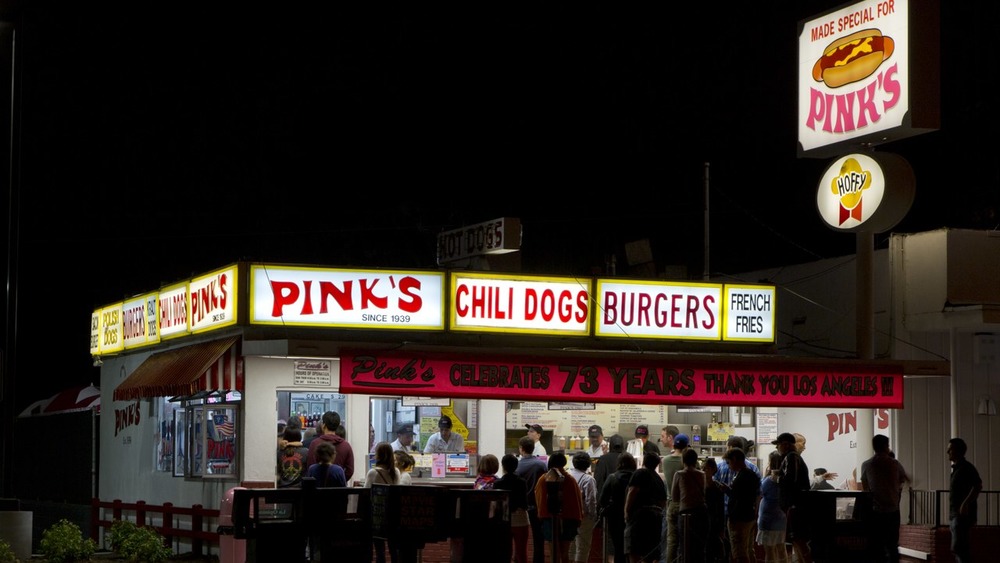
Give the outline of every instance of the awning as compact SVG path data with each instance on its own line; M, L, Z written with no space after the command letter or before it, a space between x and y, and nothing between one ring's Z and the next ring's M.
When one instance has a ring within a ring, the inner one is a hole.
M114 401L126 401L150 397L190 396L200 392L243 390L243 367L237 344L239 336L196 344L153 354L116 388L113 395Z

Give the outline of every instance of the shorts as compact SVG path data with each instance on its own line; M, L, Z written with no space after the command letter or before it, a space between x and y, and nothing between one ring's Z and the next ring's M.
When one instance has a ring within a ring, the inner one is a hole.
M511 513L510 518L510 527L521 527L528 526L530 522L528 516L526 509L517 509Z

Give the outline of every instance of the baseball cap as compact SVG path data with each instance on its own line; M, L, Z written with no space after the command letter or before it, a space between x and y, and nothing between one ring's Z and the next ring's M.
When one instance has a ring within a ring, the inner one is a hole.
M644 424L636 426L635 432L635 436L648 436L649 434L648 426Z
M453 424L451 418L445 415L440 417L438 424L438 428L446 428L451 429Z
M413 426L409 424L405 424L397 427L396 432L397 435L408 434L414 435Z
M689 437L685 434L681 433L674 436L674 445L675 449L680 449L687 448L690 442Z
M533 430L539 434L543 434L543 429L541 425L537 424L525 424L525 427L530 430Z
M588 429L588 436L595 437L603 435L603 431L600 425L591 425Z
M785 432L780 434L774 441L770 442L775 445L785 442L794 444L796 442L794 434L789 433Z

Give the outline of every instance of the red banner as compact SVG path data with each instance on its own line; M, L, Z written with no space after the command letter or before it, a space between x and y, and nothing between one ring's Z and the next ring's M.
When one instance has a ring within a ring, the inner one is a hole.
M867 408L903 408L903 376L901 366L869 364L860 360L812 362L789 358L706 360L662 357L645 359L599 358L556 358L454 355L435 353L382 353L344 352L340 364L340 392L554 402L591 402L689 405L824 406Z

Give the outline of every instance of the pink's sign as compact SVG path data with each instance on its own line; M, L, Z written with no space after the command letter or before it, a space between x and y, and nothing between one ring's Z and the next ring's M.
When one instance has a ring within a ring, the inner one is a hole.
M736 359L731 361L658 358L627 361L607 358L553 358L434 354L404 354L345 352L340 363L340 392L515 400L550 402L623 402L686 405L824 406L870 408L903 408L903 376L901 368L847 362L818 364L798 363L780 359L753 362Z

